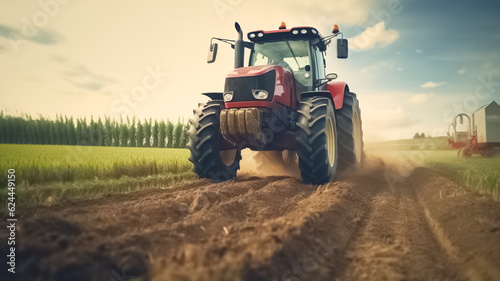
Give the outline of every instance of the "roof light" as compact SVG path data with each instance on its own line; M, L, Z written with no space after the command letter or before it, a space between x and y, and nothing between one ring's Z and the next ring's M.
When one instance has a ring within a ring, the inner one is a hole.
M252 33L248 36L251 38L255 38L256 37L255 33Z
M296 35L300 32L298 30L294 30L293 29L292 34Z
M263 37L264 34L261 32L260 32L256 35L259 37Z
M285 22L281 22L281 25L279 27L280 31L282 29L286 29L286 25Z
M334 24L332 32L334 34L339 33L339 28L337 24Z
M301 32L302 34L306 34L307 32L307 30L306 29L302 29Z
M311 30L313 34L317 34L317 30L315 29L313 29Z

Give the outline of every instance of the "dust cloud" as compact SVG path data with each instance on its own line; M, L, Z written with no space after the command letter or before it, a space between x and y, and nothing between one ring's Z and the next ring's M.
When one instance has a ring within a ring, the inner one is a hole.
M249 149L244 149L242 152L242 159L240 163L240 173L263 177L272 176L288 176L300 179L300 171L298 166L298 162L295 154L293 159L287 163L278 157L279 153L274 151L264 152L253 151Z

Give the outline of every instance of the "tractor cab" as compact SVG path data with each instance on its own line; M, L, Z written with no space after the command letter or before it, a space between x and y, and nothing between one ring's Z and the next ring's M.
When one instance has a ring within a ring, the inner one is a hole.
M281 66L294 74L296 92L299 93L307 91L312 91L319 82L325 79L325 60L323 54L319 48L311 43L308 38L288 38L285 33L283 37L269 40L262 40L254 43L250 56L249 66L274 65Z
M333 35L323 37L316 28L310 27L295 27L288 29L283 21L278 30L272 30L268 31L260 30L250 32L246 35L250 42L243 41L242 38L236 41L217 38L212 38L231 44L235 50L235 69L243 67L243 51L245 47L251 49L248 67L272 65L280 66L292 73L295 80L295 91L299 97L302 92L326 90L326 82L330 81L336 78L336 74L326 74L326 62L324 54L332 38L340 34L337 24L332 31ZM347 39L338 39L337 44L337 57L343 59L347 58L348 50ZM216 43L212 43L210 48L208 60L209 63L215 61L217 48ZM241 29L237 23L236 28L242 37Z

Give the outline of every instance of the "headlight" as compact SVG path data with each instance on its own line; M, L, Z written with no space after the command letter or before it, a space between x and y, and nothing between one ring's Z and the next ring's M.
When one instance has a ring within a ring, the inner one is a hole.
M266 90L262 90L256 89L258 90L252 90L253 95L256 99L263 100L268 98L268 92Z
M230 102L233 98L233 91L227 91L229 92L224 92L223 98L225 102Z

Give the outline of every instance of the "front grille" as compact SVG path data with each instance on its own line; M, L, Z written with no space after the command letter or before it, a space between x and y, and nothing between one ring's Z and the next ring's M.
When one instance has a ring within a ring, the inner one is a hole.
M236 77L226 78L225 85L225 92L229 91L233 91L234 95L233 96L232 102L252 101L256 101L251 91L255 89L266 90L269 95L267 99L258 101L272 101L274 92L275 84L275 69L264 74L258 76L240 77Z

